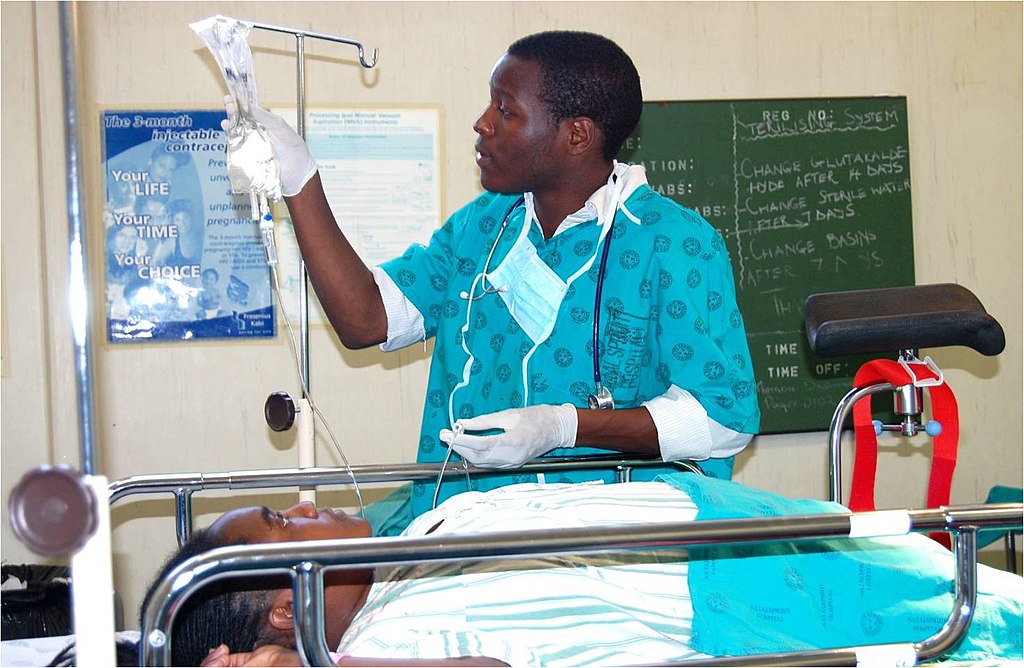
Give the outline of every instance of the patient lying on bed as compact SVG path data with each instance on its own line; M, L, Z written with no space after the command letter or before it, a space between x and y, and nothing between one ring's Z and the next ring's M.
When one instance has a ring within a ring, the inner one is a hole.
M829 569L827 586L816 582L812 566L798 565L800 580L795 582L793 564L778 564L786 586L774 587L756 567L757 550L745 545L741 561L717 548L687 557L684 550L634 551L530 560L391 567L372 572L335 571L325 574L325 631L329 647L338 647L338 665L413 665L508 663L512 665L630 665L701 658L700 648L720 655L807 649L812 640L825 647L920 640L937 631L952 605L947 582L953 572L951 556L928 538L908 535L911 553L922 553L937 573L918 584L926 590L925 601L903 600L899 592L870 591L872 578L885 590L892 586L882 562L896 562L896 578L911 579L909 561L918 561L883 544L864 550L845 547L795 550L797 559L819 556ZM524 484L454 497L412 523L405 535L416 535L697 520L704 508L740 498L762 515L831 511L826 503L819 511L729 482L684 474L649 483L553 485ZM172 662L180 665L282 665L296 665L291 582L251 577L224 593L222 581L194 592L177 616L172 637ZM363 520L303 503L279 514L263 507L231 511L193 538L163 572L192 555L219 545L369 536L369 528ZM982 579L977 616L969 637L959 658L1020 658L1021 579L1011 577L987 588ZM716 629L739 620L745 647L733 647ZM711 586L746 589L752 596L725 595L707 588L709 574L716 576ZM833 603L832 586L870 600ZM790 635L778 640L756 634L775 625ZM903 609L913 636L895 637ZM844 607L855 607L861 623L843 624ZM844 558L862 579L842 577ZM990 602L1009 582L1008 601ZM888 593L893 603L878 599Z
M459 665L563 665L626 664L701 656L689 648L691 609L687 588L685 554L680 550L652 550L648 555L640 552L465 564L391 567L376 571L336 571L325 573L325 632L329 647L338 648L339 665L382 665L382 658L395 660L389 665ZM483 493L466 493L446 501L441 507L418 518L405 532L405 536L452 533L693 520L697 510L687 496L666 483L517 485ZM245 590L212 595L216 582L192 594L176 617L172 638L172 664L196 665L222 643L237 653L265 646L255 657L232 655L231 661L253 660L255 665L300 665L294 649L294 619L290 581L249 578ZM231 511L200 532L165 566L164 573L190 555L221 545L370 536L370 528L362 519L301 503L280 513L256 507ZM208 665L229 665L227 656L209 656Z

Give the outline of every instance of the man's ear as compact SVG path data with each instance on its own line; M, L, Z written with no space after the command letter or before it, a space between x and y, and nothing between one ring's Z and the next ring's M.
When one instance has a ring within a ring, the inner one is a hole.
M293 594L291 589L282 589L272 597L268 614L268 622L271 628L282 631L293 631L294 627Z
M584 116L579 116L563 120L567 133L567 141L566 145L570 155L581 155L590 150L598 150L603 140L603 134L600 129L591 118Z

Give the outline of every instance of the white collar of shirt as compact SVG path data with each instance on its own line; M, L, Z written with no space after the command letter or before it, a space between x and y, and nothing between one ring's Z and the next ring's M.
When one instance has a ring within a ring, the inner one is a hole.
M621 193L615 203L612 216L620 208L625 209L624 203L637 188L648 183L645 168L641 165L635 165L613 161L613 169L607 183L592 194L582 208L566 217L560 224L554 234L558 234L577 225L596 219L599 226L604 224L602 208L606 203L609 189L614 188L616 181L623 180ZM524 196L527 220L539 225L535 213L533 192L526 192ZM635 223L640 223L638 219L627 211L627 217Z

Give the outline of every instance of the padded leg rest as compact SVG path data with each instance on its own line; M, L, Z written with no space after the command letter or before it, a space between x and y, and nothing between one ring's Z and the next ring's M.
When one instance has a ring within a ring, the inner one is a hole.
M926 285L812 294L805 300L804 313L807 336L812 351L820 358L873 353L894 353L899 351L958 345L969 347L987 356L997 355L1005 348L1005 335L999 323L986 312L982 304L972 292L957 284Z

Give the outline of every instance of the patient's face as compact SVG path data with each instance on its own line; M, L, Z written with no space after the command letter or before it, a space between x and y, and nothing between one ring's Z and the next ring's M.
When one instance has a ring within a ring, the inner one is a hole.
M266 507L249 507L228 512L219 518L211 528L227 545L242 542L262 543L366 537L371 536L371 529L365 520L350 516L343 512L326 508L318 509L310 502L302 502L283 511L273 511Z
M318 510L311 502L304 502L280 512L273 511L266 507L249 507L228 512L219 518L210 528L225 544L320 540L369 537L373 532L365 520L350 516L343 512L324 508ZM354 615L362 606L373 578L373 569L357 570L335 570L324 574L325 635L330 647L336 647Z

